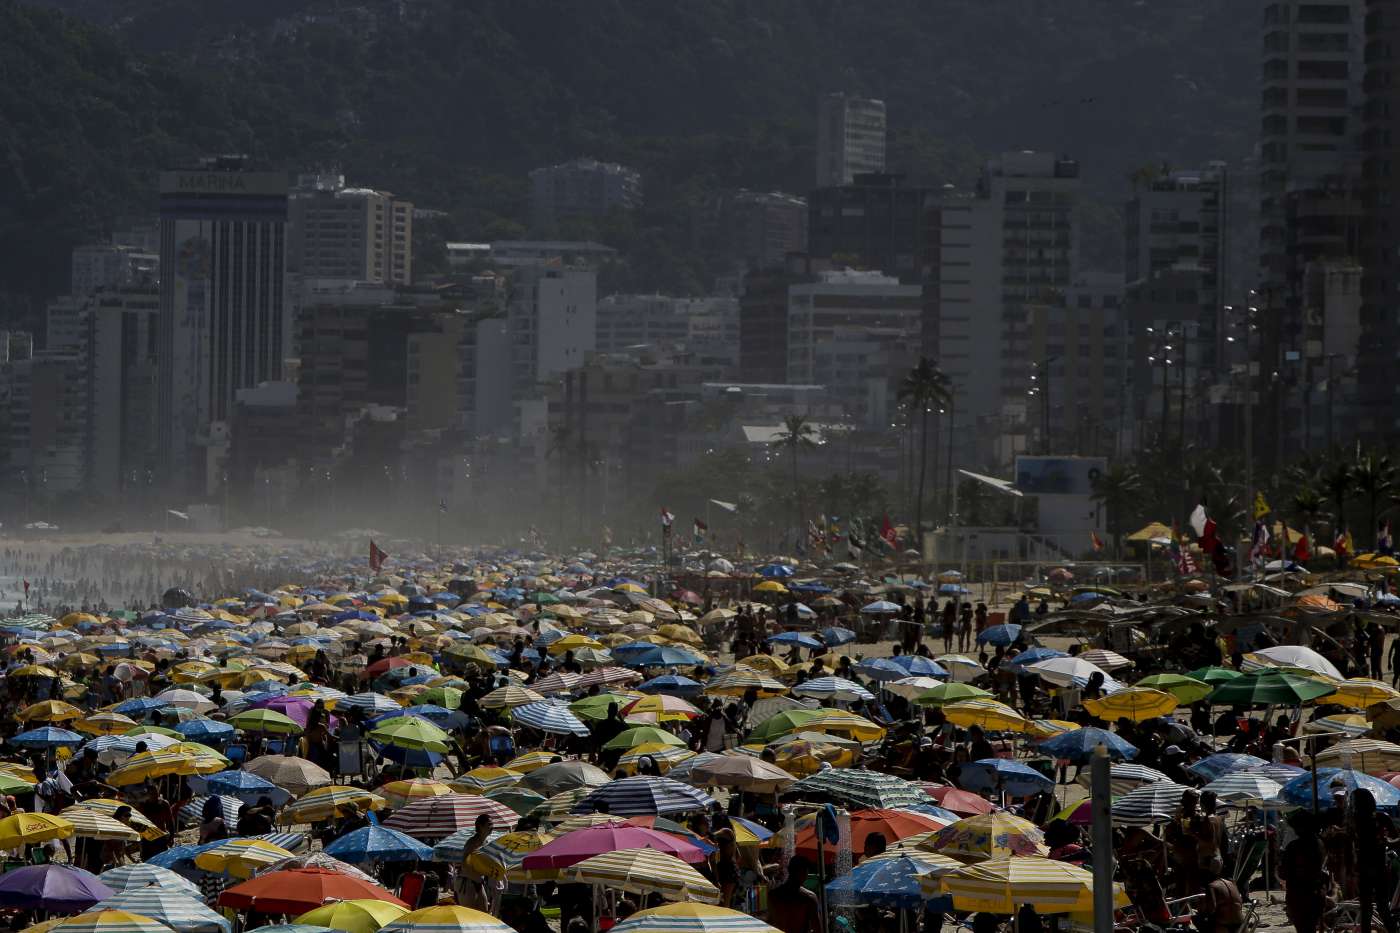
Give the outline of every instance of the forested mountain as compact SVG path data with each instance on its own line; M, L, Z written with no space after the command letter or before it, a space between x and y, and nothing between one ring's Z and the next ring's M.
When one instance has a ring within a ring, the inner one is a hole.
M1235 0L670 0L362 0L357 4L319 0L51 0L44 4L0 0L0 286L10 308L66 286L67 247L128 215L153 209L152 173L207 152L241 152L286 170L335 164L356 182L383 187L449 213L452 235L482 237L521 232L528 168L580 154L623 162L643 171L647 210L599 235L633 252L630 287L692 290L704 287L709 274L697 227L711 193L738 185L804 192L811 184L816 95L839 88L885 98L891 120L891 166L923 182L967 181L982 155L1004 148L1053 149L1078 158L1098 206L1091 248L1113 262L1114 208L1133 169L1223 159L1235 165L1250 152L1256 119L1258 5Z

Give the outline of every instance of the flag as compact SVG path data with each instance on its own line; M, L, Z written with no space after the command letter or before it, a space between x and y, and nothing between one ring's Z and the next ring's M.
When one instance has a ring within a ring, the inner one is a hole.
M1091 543L1092 549L1096 552L1102 551L1104 548L1104 542L1099 537L1095 531L1091 530Z
M731 513L737 512L738 504L715 499L710 499L709 502Z
M881 539L892 549L897 548L898 544L898 534L887 513L884 514L880 534Z
M663 506L660 510L660 515L661 523L664 528L670 528L674 521L674 515Z
M1257 491L1254 502L1254 518L1257 520L1261 519L1268 515L1271 511L1262 491Z
M22 581L23 585L24 594L27 598L30 590L30 583L27 579Z
M708 529L707 524L698 518L693 518L693 537L696 543L702 542Z
M371 539L369 549L369 564L372 571L376 572L380 571L384 563L391 556L377 546L376 542Z
M1263 520L1256 519L1254 527L1249 555L1251 563L1257 564L1262 563L1268 551L1270 536L1267 524Z
M1345 528L1340 528L1337 532L1334 542L1334 549L1339 560L1343 560L1351 554L1353 547L1353 542L1349 530Z
M613 539L613 533L610 527L606 525L602 527L602 539L605 546L611 546Z
M1173 564L1179 575L1189 575L1197 572L1197 567L1188 547L1183 546L1179 532L1174 521L1173 525L1170 546Z
M809 520L808 525L808 536L809 548L814 552L825 551L825 535L821 528L815 521Z
M1389 519L1385 519L1380 522L1377 533L1376 540L1376 550L1378 554L1389 555L1392 551L1391 528Z
M445 514L448 512L448 507L445 499L440 499L438 509L440 513Z
M1311 555L1309 541L1310 535L1309 530L1305 528L1297 542L1294 551L1293 557L1295 561L1301 562L1305 562L1311 559Z
M1205 503L1201 502L1197 506L1188 519L1188 523L1198 539L1205 537L1207 522L1209 521L1206 510Z
M860 519L852 518L850 524L847 540L848 553L851 557L860 558L867 545L865 539L864 523Z

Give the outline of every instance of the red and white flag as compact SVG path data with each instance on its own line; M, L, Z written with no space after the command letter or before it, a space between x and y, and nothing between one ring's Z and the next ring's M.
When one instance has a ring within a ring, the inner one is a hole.
M890 548L897 548L898 544L898 534L887 513L883 517L882 525L880 536Z
M390 555L386 552L379 548L375 542L371 539L369 549L369 563L370 567L373 572L379 572Z
M660 510L660 515L661 523L664 528L670 528L674 522L674 515L663 506Z

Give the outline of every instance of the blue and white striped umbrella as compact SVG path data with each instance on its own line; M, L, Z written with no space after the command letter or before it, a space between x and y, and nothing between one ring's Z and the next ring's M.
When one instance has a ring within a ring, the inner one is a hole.
M1201 759L1187 766L1187 770L1209 781L1214 781L1226 775L1242 771L1247 771L1268 764L1266 760L1253 755L1236 753L1217 753Z
M1224 775L1210 782L1202 790L1214 792L1220 801L1228 805L1263 805L1276 804L1282 789L1281 784L1259 774L1238 772L1232 772Z
M402 709L401 705L392 699L382 694L374 692L366 692L347 696L336 701L335 706L336 711L344 709L359 709L370 715L378 715Z
M168 890L183 891L195 897L202 897L202 893L197 885L172 871L149 863L133 863L112 868L99 875L100 880L117 894L154 886Z
M1279 762L1271 762L1240 773L1264 777L1282 785L1286 784L1291 780L1301 774L1308 773L1304 768Z
M665 777L651 776L634 776L613 781L594 790L580 800L573 809L573 813L584 814L596 812L599 804L606 804L608 813L620 816L655 815L708 809L715 801L710 795L693 787Z
M203 819L204 808L211 796L201 795L192 798L180 808L178 816L180 825L185 826L199 825ZM244 804L237 798L226 795L216 795L226 827L232 832L237 831L239 812Z
M1012 759L988 758L961 765L958 777L959 784L966 790L979 791L986 789L1004 790L1008 794L1015 797L1027 796L1044 791L1053 791L1056 782L1042 774L1023 762Z
M469 827L457 831L435 844L432 848L433 859L441 862L460 863L465 856L465 844L475 835L475 827ZM506 833L498 831L490 834L488 838L488 842Z
M325 853L348 863L386 862L428 860L433 859L434 849L405 834L377 824L372 824L340 837L325 847Z
M805 681L792 689L793 695L846 702L865 701L874 701L874 695L859 684L844 678L833 676L828 676Z
M239 770L227 770L202 777L191 779L190 784L197 792L205 792L235 797L246 803L255 803L260 797L267 796L271 798L273 804L279 806L287 801L290 796L288 792L265 778L251 772Z
M99 762L105 765L110 766L123 762L135 753L137 738L128 736L112 735L104 735L95 737L84 744L83 750L92 749L97 753Z
M516 707L511 712L511 717L516 724L528 726L550 734L570 734L580 736L589 736L588 728L572 713L567 702L555 699L546 699Z
M226 918L207 907L201 900L180 889L170 889L152 886L118 893L98 903L92 910L112 909L125 911L154 919L181 933L231 933L231 924Z
M1129 791L1112 804L1112 817L1114 822L1130 826L1149 826L1159 822L1168 822L1180 813L1181 799L1189 787L1168 781L1146 784Z

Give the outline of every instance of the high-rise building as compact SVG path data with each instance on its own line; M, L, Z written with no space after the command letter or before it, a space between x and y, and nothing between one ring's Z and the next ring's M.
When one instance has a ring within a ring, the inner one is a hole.
M805 252L807 248L808 206L805 199L782 193L741 190L722 197L719 209L719 243L724 256L741 270L752 268L764 268L780 265L788 254Z
M966 445L981 443L980 450L963 449L965 461L999 469L1026 449L1031 429L1028 395L1034 373L1031 308L1056 302L1073 285L1076 265L1075 207L1080 187L1078 162L1048 153L1022 151L1005 153L988 161L974 193L944 195L930 215L936 218L929 253L936 258L926 303L937 322L935 357L956 390L956 426L967 429L955 434Z
M531 224L534 231L552 236L572 221L599 221L614 209L631 210L642 204L642 181L639 172L622 165L581 158L556 165L538 168L530 172L531 190Z
M160 178L161 278L159 433L163 475L171 488L195 495L207 495L219 482L219 467L212 453L220 447L238 390L281 378L289 328L285 320L284 283L286 246L287 178L279 173L244 172L238 160L219 160L196 171L166 172Z
M88 403L91 415L88 429L86 474L89 491L103 498L113 498L151 487L157 466L157 400L159 380L158 349L160 294L157 284L116 289L104 289L93 296L85 318Z
M594 270L585 268L523 267L517 270L507 316L516 399L527 394L539 383L550 381L563 372L581 365L596 346L597 324L597 278Z
M783 384L788 382L789 347L788 342L789 286L814 281L817 273L829 266L829 262L804 255L793 255L780 267L765 269L752 269L745 275L739 303L739 375L742 380L751 384Z
M156 282L158 274L159 254L132 246L109 244L83 244L73 250L71 264L71 294L81 296L103 288L118 288Z
M809 254L842 265L874 270L898 277L906 283L922 281L927 272L929 211L935 199L929 189L906 185L903 176L891 174L863 174L842 185L817 189L809 198Z
M5 396L6 450L11 481L24 485L27 497L41 503L51 496L82 491L86 481L87 440L90 417L85 359L82 354L45 350L0 366L0 395Z
M1367 0L1365 7L1365 86L1363 187L1366 210L1363 237L1363 301L1360 321L1362 337L1357 362L1360 411L1359 429L1365 437L1388 443L1400 425L1400 407L1394 375L1400 343L1400 59L1400 5L1390 0Z
M332 174L301 175L288 200L288 270L305 278L333 278L401 285L412 284L413 204L386 192L346 186L344 176Z
M886 164L886 109L883 101L852 96L842 93L829 93L818 101L816 188L829 188L850 184L858 174L884 173Z

